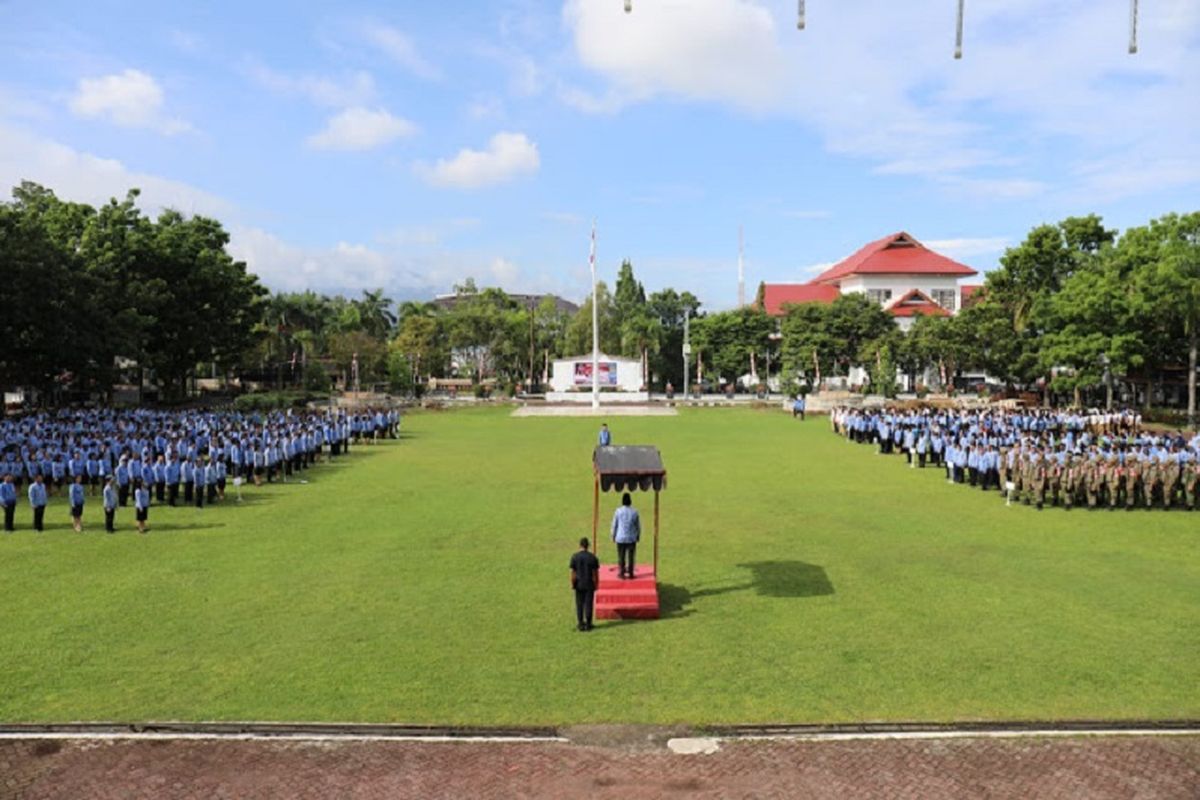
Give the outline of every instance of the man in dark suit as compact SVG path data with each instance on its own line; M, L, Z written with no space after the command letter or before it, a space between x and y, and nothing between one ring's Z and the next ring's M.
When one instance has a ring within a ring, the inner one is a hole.
M587 537L582 537L579 542L580 548L570 559L571 584L575 594L575 602L578 631L587 631L592 629L594 598L595 591L598 585L599 571L599 562L595 555L589 551L589 541Z

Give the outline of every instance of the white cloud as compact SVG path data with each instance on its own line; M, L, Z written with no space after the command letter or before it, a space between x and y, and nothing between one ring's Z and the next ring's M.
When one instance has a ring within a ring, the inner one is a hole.
M366 105L376 97L376 86L372 75L365 71L356 71L337 77L309 74L292 75L272 69L256 61L248 61L243 69L249 77L263 87L277 94L302 97L317 105L335 108Z
M130 188L140 188L139 206L151 213L169 207L188 214L201 214L220 218L229 214L233 209L232 203L205 191L181 182L131 170L119 161L81 152L59 142L42 138L22 130L0 125L0 186L12 187L24 180L34 181L52 189L60 198L97 205L102 204L114 197L123 198Z
M78 116L88 118L102 118L121 126L133 128L150 128L169 135L189 130L191 126L181 120L163 116L164 95L162 89L153 77L137 69L127 69L122 72L94 78L83 78L78 83L76 91L69 101L70 110Z
M466 189L477 188L506 182L524 174L530 174L539 170L540 162L537 146L522 133L500 132L491 137L486 150L462 149L452 159L440 159L432 166L420 163L416 165L416 172L433 186Z
M949 193L1010 199L1051 192L1080 196L1093 188L1107 199L1152 192L1163 184L1139 176L1161 176L1173 186L1200 184L1194 169L1177 170L1177 165L1200 163L1200 115L1192 111L1200 94L1200 52L1194 36L1200 28L1200 5L1193 0L1165 0L1142 8L1140 54L1126 55L1128 15L1122 9L1089 0L1064 0L1056 4L1017 0L968 6L966 18L966 51L963 61L952 60L953 8L937 4L898 5L888 0L824 4L806 31L794 30L795 5L776 0L672 0L641 3L627 16L619 3L565 0L563 18L573 40L575 58L598 80L593 86L563 86L559 99L588 113L610 113L632 103L666 97L794 119L819 134L826 151L874 162L876 174L931 178ZM1140 168L1093 175L1086 165L1119 160L1134 153Z
M459 217L424 223L399 226L378 237L378 241L399 248L427 248L443 244L446 240L462 232L478 227L481 219L474 217Z
M303 248L288 243L271 233L255 227L235 227L231 232L231 240L228 250L233 257L246 262L249 270L258 276L265 285L276 291L301 291L305 290L349 292L378 287L393 287L401 283L410 284L413 278L386 255L361 244L341 242L330 248Z
M315 149L358 151L374 149L399 138L413 135L417 129L411 121L395 116L381 108L373 109L354 107L340 112L329 119L325 128L307 139L307 144Z
M786 59L775 32L775 21L770 11L756 3L725 0L689 0L685 2L642 2L633 14L624 14L620 3L589 0L568 0L562 14L573 34L576 53L583 65L608 77L625 100L636 101L663 94L725 102L743 109L765 110L775 105L786 77ZM617 103L615 95L602 105ZM577 92L576 101L585 96Z
M502 119L505 114L504 103L497 97L493 95L478 96L467 105L466 114L470 119L478 121Z
M363 33L366 39L390 58L418 77L433 79L439 77L439 70L420 55L411 38L398 29L384 24L371 23L364 26Z
M923 240L922 243L928 248L944 255L956 258L965 258L1001 252L1007 248L1011 241L1009 237L999 236L992 237L958 238L931 240Z
M516 284L520 271L518 266L514 263L502 257L496 257L490 266L490 270L492 277L497 285L501 287L512 287Z

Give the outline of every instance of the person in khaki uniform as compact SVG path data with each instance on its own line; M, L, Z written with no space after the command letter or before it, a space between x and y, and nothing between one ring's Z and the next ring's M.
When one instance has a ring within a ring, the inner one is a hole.
M1178 452L1172 451L1162 469L1162 483L1163 509L1169 509L1175 504L1175 497L1178 490L1182 471Z
M1095 509L1103 488L1103 481L1101 467L1094 453L1086 458L1082 471L1081 481L1086 493L1086 500L1089 509Z
M1074 507L1078 485L1080 465L1074 454L1068 454L1064 464L1060 480L1062 501L1068 511Z
M1029 464L1027 475L1027 484L1030 490L1030 495L1038 510L1042 510L1044 502L1047 479L1047 472L1048 466L1042 454L1035 451L1032 455Z
M1143 460L1141 473L1143 502L1146 509L1150 509L1153 505L1155 487L1161 483L1161 465L1156 461L1151 459Z
M1122 471L1121 467L1114 456L1110 456L1109 459L1102 469L1103 483L1107 494L1108 506L1110 510L1114 510L1117 506L1122 478Z
M1194 511L1197 507L1198 493L1200 490L1200 461L1196 461L1185 465L1182 469L1181 481L1184 492L1184 499L1188 510Z
M1138 483L1142 476L1142 466L1135 454L1129 453L1127 458L1123 474L1123 479L1126 510L1132 510L1135 506Z

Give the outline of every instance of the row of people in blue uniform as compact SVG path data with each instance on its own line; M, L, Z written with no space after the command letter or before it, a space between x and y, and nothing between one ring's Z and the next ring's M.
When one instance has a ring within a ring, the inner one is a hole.
M924 468L927 462L945 468L947 481L1003 491L1011 499L1012 493L1041 507L1046 498L1069 507L1086 499L1090 507L1106 501L1114 508L1120 496L1131 509L1140 498L1146 507L1172 508L1178 502L1193 510L1200 505L1200 433L1189 438L1179 432L1151 432L1136 425L1096 429L1074 424L1082 416L1073 412L1040 411L1034 414L1019 411L875 410L840 408L831 413L832 428L852 441L878 446L880 454L904 453L910 466Z
M379 410L354 414L339 412L281 412L265 415L246 415L229 412L189 413L151 412L65 412L55 415L43 414L0 421L0 476L11 473L18 486L40 473L51 492L82 475L94 494L106 477L112 476L124 483L123 477L161 484L162 479L151 480L147 471L168 470L173 462L180 468L202 456L224 464L229 474L274 477L289 461L298 466L301 455L328 453L336 456L352 442L397 436L399 412ZM122 475L122 460L130 475Z
M0 506L4 513L6 530L13 531L13 517L20 491L26 482L36 530L42 530L45 507L57 488L65 487L72 510L81 509L87 487L94 496L102 487L106 516L133 500L140 519L148 513L151 496L174 507L179 501L199 507L223 499L229 477L260 483L287 478L327 456L331 459L349 450L352 442L370 442L398 436L400 417L395 410L374 409L353 413L337 411L275 413L119 411L108 409L37 414L0 421ZM81 515L72 514L77 529Z

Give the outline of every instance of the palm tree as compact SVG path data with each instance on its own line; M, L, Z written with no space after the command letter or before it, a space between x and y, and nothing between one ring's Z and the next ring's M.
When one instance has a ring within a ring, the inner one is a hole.
M397 318L392 309L395 303L384 295L384 290L381 288L373 291L362 290L362 298L353 302L359 313L360 323L364 331L380 339L388 338L397 322Z

